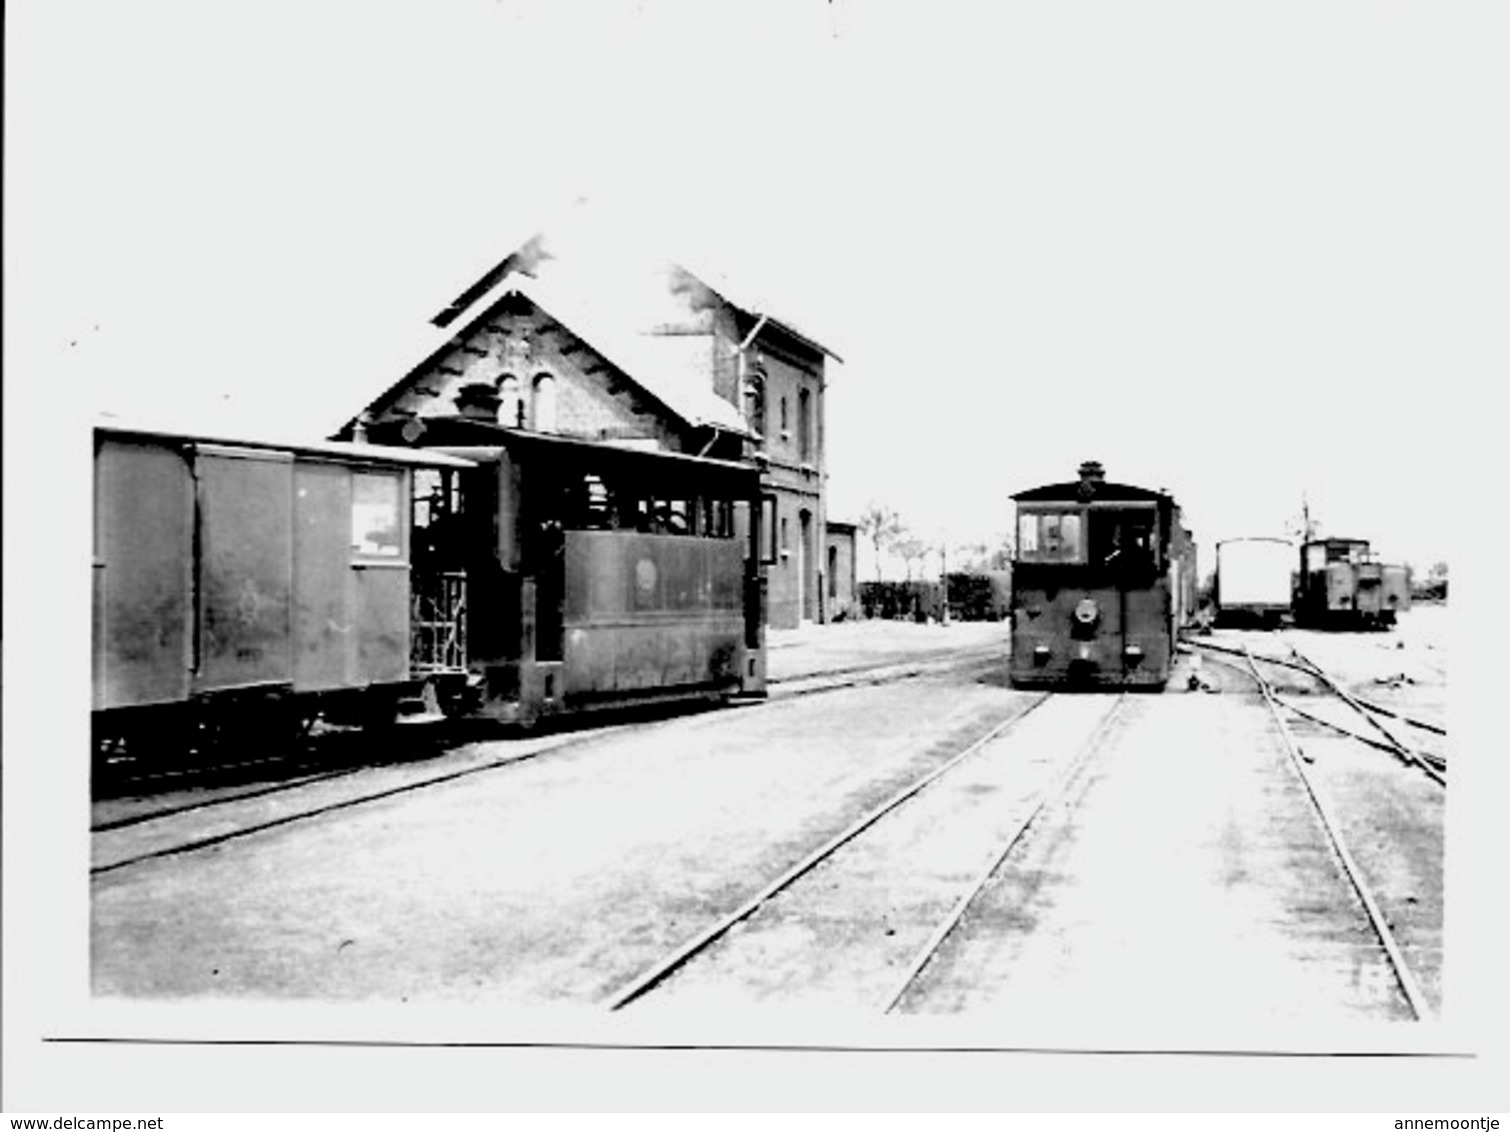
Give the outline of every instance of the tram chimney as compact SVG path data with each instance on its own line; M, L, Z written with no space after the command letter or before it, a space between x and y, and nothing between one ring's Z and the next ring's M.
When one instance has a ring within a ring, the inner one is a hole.
M1098 461L1091 460L1083 462L1078 469L1080 478L1084 482L1090 484L1098 484L1105 481L1105 473L1103 465Z

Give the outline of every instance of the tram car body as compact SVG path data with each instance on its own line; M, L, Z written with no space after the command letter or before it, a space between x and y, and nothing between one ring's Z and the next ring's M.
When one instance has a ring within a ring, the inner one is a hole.
M1275 628L1292 619L1296 547L1289 541L1276 538L1249 537L1225 540L1217 544L1214 590L1217 623L1224 626Z
M1105 481L1101 466L1091 461L1081 467L1079 480L1034 488L1014 495L1017 513L1017 544L1012 573L1012 633L1009 675L1014 686L1080 688L1163 688L1171 674L1177 631L1194 615L1196 591L1195 546L1174 499L1167 493Z
M1301 547L1299 570L1294 599L1296 624L1308 627L1330 629L1382 629L1395 625L1399 613L1410 609L1410 578L1407 566L1381 564L1367 540L1333 537L1306 541Z
M766 567L771 558L757 466L511 428L471 418L429 418L423 428L390 433L468 461L469 469L430 471L416 505L416 601L436 614L420 620L441 627L416 644L416 666L431 673L444 711L530 725L545 716L658 701L758 696L765 694Z
M467 461L439 454L337 442L295 446L104 426L94 434L93 723L101 743L144 732L155 742L211 726L248 740L313 713L361 722L394 711L402 699L420 692L410 655L410 513L408 504L417 470L469 468Z

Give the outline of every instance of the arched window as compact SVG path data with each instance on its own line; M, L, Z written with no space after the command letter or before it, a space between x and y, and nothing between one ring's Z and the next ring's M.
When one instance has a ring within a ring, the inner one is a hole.
M765 430L765 388L764 375L757 371L747 377L745 387L745 411L747 422L752 430L763 435Z
M537 432L554 432L556 428L556 395L555 380L550 374L541 373L536 375L533 382L532 413L533 422L532 426Z
M812 428L810 391L805 388L799 391L797 422L799 460L805 463L812 462Z
M520 383L514 375L505 372L497 381L499 394L498 423L507 427L524 427L524 405L520 390Z

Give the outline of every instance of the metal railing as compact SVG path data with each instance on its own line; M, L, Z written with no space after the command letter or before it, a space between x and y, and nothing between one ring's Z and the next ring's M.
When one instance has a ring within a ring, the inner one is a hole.
M465 670L467 662L466 619L466 576L463 571L415 575L412 581L411 624L411 670L417 675Z

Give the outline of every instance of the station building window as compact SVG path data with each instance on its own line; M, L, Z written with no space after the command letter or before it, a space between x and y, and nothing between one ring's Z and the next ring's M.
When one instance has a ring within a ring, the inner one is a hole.
M534 430L542 432L556 432L556 381L550 374L542 373L536 375L533 381L532 412Z
M745 407L746 419L752 430L764 436L765 427L765 381L764 374L758 371L748 376L745 388Z
M811 431L812 427L810 390L803 389L799 392L797 422L799 459L805 463L812 461L812 444Z
M499 377L496 384L499 392L498 423L507 427L524 428L525 408L519 381L513 374L505 373Z

